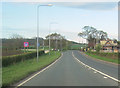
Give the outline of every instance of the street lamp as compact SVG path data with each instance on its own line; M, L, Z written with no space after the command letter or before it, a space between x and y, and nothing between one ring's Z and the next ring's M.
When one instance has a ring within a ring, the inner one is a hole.
M58 51L57 44L58 37L56 35L56 53Z
M60 41L61 43L60 45L61 47L61 52L62 52L62 38L63 40L62 36Z
M38 48L39 50L39 45L38 47L39 43L38 45L39 41L38 42L39 38L39 7L44 6L52 6L52 4L49 4L45 5L38 5L37 8L37 61L38 63L39 52Z
M52 24L59 24L56 22L52 22L49 24L49 56L50 54L50 48L51 44L50 43L51 43L50 39L50 35L51 27Z

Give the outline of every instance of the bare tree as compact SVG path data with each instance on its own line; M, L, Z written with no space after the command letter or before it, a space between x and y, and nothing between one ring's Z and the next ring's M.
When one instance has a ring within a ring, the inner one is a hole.
M21 49L23 46L23 44L24 40L22 36L18 34L12 34L10 37L10 41L12 41L8 43L13 47L13 48L17 50L17 49Z
M98 44L100 40L107 39L107 33L101 30L97 30L96 28L88 26L84 26L83 28L83 32L78 33L78 37L79 36L87 40L88 40L88 41L90 45L90 46L94 46L97 42Z

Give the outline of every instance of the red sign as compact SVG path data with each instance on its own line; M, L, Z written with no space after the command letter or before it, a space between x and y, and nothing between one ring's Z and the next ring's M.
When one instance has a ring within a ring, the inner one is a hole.
M28 42L24 42L24 47L29 47L29 43Z

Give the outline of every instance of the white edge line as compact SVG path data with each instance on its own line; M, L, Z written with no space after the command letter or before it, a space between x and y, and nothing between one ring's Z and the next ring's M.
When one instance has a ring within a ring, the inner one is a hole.
M37 73L24 81L22 83L18 84L16 88L19 87L27 82L42 72L46 70L53 65L63 56L63 52L62 54L59 58L59 59L58 59L48 66Z
M85 64L79 60L74 56L73 52L72 51L72 55L78 62L87 67L90 68L95 71L102 75L103 75L115 81L120 82L120 80L117 79L104 73L98 70L96 70L96 69L89 66Z

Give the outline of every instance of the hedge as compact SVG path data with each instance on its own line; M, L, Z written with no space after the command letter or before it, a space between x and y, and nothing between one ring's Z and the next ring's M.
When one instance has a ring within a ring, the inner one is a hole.
M117 58L118 58L119 53L111 53L105 52L107 53L103 52L97 53L98 52L87 51L87 53L91 53L92 54L101 56L105 57L114 58L112 57Z
M28 59L32 59L37 56L36 52L30 52L22 54L18 55L15 55L2 57L2 65L3 67L14 64L18 62L20 62ZM45 54L44 53L44 51L39 51L39 55Z

